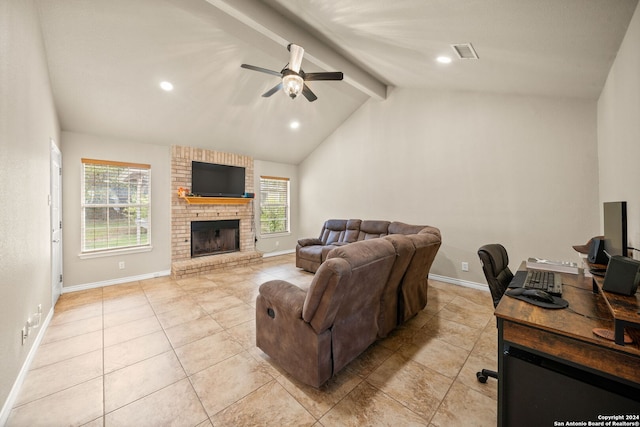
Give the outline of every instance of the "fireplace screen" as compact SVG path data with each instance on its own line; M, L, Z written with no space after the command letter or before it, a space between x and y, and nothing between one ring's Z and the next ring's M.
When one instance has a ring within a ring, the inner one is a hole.
M191 222L191 257L197 257L239 251L239 220L221 220L219 221L197 221Z

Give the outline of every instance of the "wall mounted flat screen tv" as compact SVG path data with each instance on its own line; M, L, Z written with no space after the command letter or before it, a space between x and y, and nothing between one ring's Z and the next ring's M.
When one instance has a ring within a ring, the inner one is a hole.
M615 255L628 256L627 233L627 212L625 200L618 202L607 202L603 203L604 235L604 252L610 257Z
M192 186L191 191L194 195L209 197L241 197L245 192L245 168L241 167L192 161Z

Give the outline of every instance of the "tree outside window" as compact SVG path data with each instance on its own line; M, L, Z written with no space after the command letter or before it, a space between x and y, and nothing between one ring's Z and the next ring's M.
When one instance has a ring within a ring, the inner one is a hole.
M83 170L82 181L82 253L145 246L150 246L150 165L88 159L82 159Z
M290 231L290 213L289 204L290 200L289 193L290 184L288 178L262 176L260 179L260 230L262 236L273 234L286 233Z

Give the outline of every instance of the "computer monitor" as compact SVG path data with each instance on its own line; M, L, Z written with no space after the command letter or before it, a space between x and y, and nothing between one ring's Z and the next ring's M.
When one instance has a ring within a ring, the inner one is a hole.
M620 201L618 202L605 202L603 206L604 232L604 250L608 257L616 255L628 256L627 235L627 216L626 201Z

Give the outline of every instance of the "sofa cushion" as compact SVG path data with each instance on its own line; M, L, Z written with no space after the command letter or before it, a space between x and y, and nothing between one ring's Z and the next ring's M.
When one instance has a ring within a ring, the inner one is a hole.
M440 232L437 228L429 226L416 225L412 225L396 221L390 223L388 229L389 234L402 234L406 235L417 234L426 234L424 233L432 234L440 238Z
M345 233L342 242L351 243L357 241L359 234L362 220L358 219L351 219L347 221Z
M381 239L387 240L393 244L396 254L396 258L385 287L381 299L381 307L378 322L378 337L386 337L398 324L398 303L399 287L406 270L414 255L415 251L414 243L406 236L398 234L385 236Z
M335 243L343 240L347 224L347 220L333 219L326 221L321 232L320 239L325 245Z
M324 262L317 271L308 290L302 309L302 318L309 323L316 333L320 333L331 327L341 299L346 289L346 281L350 278L351 270L349 263L342 259L335 259Z
M424 233L414 234L407 235L415 247L415 253L407 268L399 289L400 293L399 298L398 311L399 323L404 323L420 311L423 310L427 303L428 275L431 267L441 243L440 236L429 232Z
M310 246L299 247L298 252L298 257L305 260L321 263L322 261L322 250L324 246L320 245L314 245Z
M351 275L339 299L335 298L333 302L337 307L337 311L332 322L332 345L334 372L339 371L362 352L377 339L378 323L382 293L396 258L395 249L389 241L382 239L355 242L335 249L329 254L327 262L338 259L342 259L348 262L351 267Z
M411 234L417 234L425 227L420 225L412 225L396 221L390 223L388 228L389 234L402 234L406 235Z
M363 220L360 225L358 240L366 240L374 238L378 238L384 236L388 234L388 227L390 223L389 221Z

